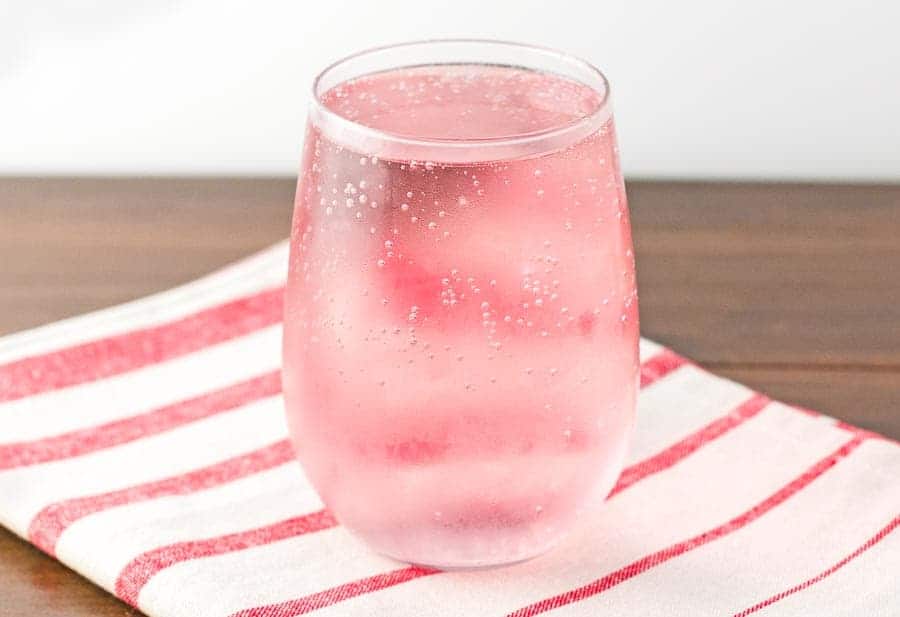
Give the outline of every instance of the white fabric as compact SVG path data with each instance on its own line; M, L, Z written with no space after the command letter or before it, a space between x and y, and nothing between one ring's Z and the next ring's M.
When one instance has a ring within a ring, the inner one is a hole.
M113 593L134 559L167 546L201 542L210 554L158 565L140 589L136 605L153 617L227 616L242 610L293 601L334 588L346 590L316 604L319 615L508 615L535 603L532 614L577 615L735 615L828 571L900 516L900 448L896 443L776 402L765 401L746 388L683 363L641 390L635 434L626 464L641 472L633 484L614 494L555 551L529 562L497 570L435 573L375 589L346 586L407 567L373 553L339 526L324 524L318 530L226 549L224 538L280 526L294 518L316 517L323 506L296 462L288 458L209 486L136 498L66 520L52 550L59 559ZM150 434L45 462L0 466L0 522L27 540L37 517L64 502L178 477L260 449L275 448L287 437L280 395L274 394ZM51 387L0 403L0 465L3 449L144 414L279 369L280 325L270 325L161 362L62 388ZM284 283L287 247L281 244L223 271L164 294L0 339L0 371L19 360L169 322ZM759 610L764 615L900 615L900 533L892 529L843 566ZM698 542L597 592L576 594L552 607L535 604L593 583L624 567L715 530L716 538ZM640 341L643 363L670 352L649 340ZM297 606L255 612L261 617L297 614ZM764 505L798 481L799 487L775 505ZM849 449L823 468L815 467L843 446ZM743 417L735 411L749 402L760 404Z

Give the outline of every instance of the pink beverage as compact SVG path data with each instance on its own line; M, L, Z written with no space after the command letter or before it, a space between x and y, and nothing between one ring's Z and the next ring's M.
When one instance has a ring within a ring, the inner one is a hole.
M633 420L638 379L638 313L629 221L604 79L586 65L577 64L599 84L551 72L484 62L394 68L379 66L349 79L323 74L309 125L294 214L284 336L284 388L291 435L307 475L338 520L380 552L405 561L442 567L473 567L514 562L537 555L559 541L591 498L606 496L620 473ZM509 51L519 65L530 55L549 52L506 44L479 43ZM415 49L447 42L406 45L413 60Z

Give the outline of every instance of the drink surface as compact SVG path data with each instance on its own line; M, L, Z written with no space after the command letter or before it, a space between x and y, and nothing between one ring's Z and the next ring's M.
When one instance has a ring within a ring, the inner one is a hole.
M460 140L465 139L484 140L526 135L564 126L596 111L602 102L596 90L577 82L552 75L529 70L479 65L445 65L420 67L373 74L337 86L326 92L321 99L324 105L341 116L361 124L393 134L422 139Z
M446 567L487 565L521 560L545 550L564 534L589 498L607 493L620 470L633 420L637 381L637 303L629 223L611 119L585 138L537 156L462 163L442 162L439 143L431 160L355 150L313 123L309 126L295 208L285 317L284 384L290 430L306 473L338 519L380 551L403 560ZM334 87L320 101L338 115L378 130L421 140L486 140L540 133L585 120L603 104L595 90L562 77L523 69L481 65L439 65L377 73Z

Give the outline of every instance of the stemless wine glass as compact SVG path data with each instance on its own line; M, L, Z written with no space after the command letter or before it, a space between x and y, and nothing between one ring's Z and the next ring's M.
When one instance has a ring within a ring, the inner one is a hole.
M604 75L588 63L555 51L504 42L445 40L403 44L359 53L327 67L315 81L294 212L284 326L284 390L291 436L307 476L338 520L381 553L408 562L446 568L496 565L531 558L559 542L592 496L606 496L620 471L633 421L638 380L638 314L630 226Z

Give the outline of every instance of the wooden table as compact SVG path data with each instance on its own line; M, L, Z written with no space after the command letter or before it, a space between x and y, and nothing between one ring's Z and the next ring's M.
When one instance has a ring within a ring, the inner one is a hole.
M900 439L900 186L847 186L641 182L629 183L638 264L643 334L669 345L717 373L745 383L783 400L815 408L866 428ZM181 283L284 237L288 233L293 190L291 179L0 179L0 335L130 299ZM123 604L7 532L0 530L0 615L81 616L137 615Z

